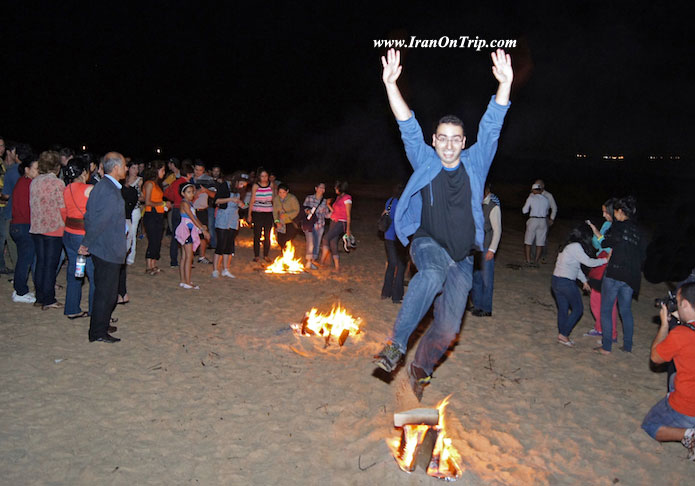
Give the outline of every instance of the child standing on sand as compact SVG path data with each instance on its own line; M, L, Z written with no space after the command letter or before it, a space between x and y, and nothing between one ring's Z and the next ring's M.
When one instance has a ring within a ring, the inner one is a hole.
M180 282L179 286L185 289L191 289L198 290L200 287L192 283L191 278L191 272L194 252L200 244L200 234L202 233L206 239L209 239L208 228L199 221L193 208L192 203L195 196L195 186L191 183L183 183L180 188L180 193L183 198L180 209L181 211L181 222L176 229L176 239L182 246L182 261L180 267Z

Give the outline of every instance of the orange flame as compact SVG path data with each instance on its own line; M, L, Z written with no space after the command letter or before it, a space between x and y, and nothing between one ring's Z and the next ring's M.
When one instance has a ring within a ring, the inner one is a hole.
M270 233L270 237L271 247L275 247L280 245L279 244L277 240L275 229L275 227L272 227ZM265 240L265 230L262 235L260 240L261 242Z
M289 241L281 256L276 258L272 264L265 269L265 273L278 274L296 274L304 272L304 266L299 259L294 259L295 249L291 241Z
M303 321L301 324L292 324L291 326L295 333L303 335L317 335L324 336L328 340L332 337L337 338L341 347L347 336L355 336L361 333L360 327L363 322L361 318L356 318L351 315L340 304L333 306L329 314L319 314L318 309L314 308L307 312Z
M446 436L444 412L449 402L450 394L437 405L439 416L437 426L428 425L410 424L404 425L402 436L387 442L398 465L403 471L412 472L415 467L415 456L429 429L437 431L437 436L428 467L426 473L430 476L449 481L453 481L461 477L462 471L459 465L461 458L458 452L453 446L452 439Z
M250 228L251 226L246 219L241 219L239 220L240 226L240 228Z

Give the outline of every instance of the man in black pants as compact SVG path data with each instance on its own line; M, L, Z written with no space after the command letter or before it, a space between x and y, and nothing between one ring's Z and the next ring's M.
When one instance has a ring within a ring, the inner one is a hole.
M104 156L103 166L105 177L96 184L88 200L85 217L85 236L78 252L82 255L91 254L94 265L94 283L95 289L93 309L90 322L89 337L90 342L98 341L108 343L117 343L121 340L108 334L117 330L111 323L111 315L117 303L120 270L127 254L125 211L125 205L122 197L120 180L124 179L126 174L125 161L121 153L111 152Z

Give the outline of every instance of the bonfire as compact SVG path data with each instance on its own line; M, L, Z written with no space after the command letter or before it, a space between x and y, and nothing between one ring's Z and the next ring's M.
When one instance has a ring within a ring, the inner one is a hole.
M401 437L387 442L398 465L405 472L412 472L418 464L425 469L426 473L430 476L449 481L454 481L461 477L460 456L453 446L451 438L446 436L444 414L450 395L438 404L436 409L417 409L406 412L394 414L394 425L401 428Z
M301 323L290 325L296 334L306 336L322 336L325 340L325 345L327 346L332 337L338 340L339 346L343 346L346 340L350 336L356 336L361 333L360 327L363 322L361 318L356 318L352 316L339 304L331 309L330 313L326 314L320 314L316 308L312 308L305 316Z
M265 270L265 273L278 274L298 274L304 272L304 266L299 259L295 259L295 249L290 240L283 251L281 256L276 258Z

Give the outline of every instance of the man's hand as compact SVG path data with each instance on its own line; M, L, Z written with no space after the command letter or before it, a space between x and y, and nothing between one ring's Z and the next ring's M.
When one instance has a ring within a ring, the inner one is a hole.
M587 291L585 292L589 292L591 291L591 287L589 286L588 282L584 282L582 286L583 290Z
M496 51L491 53L493 64L492 70L493 74L500 84L511 84L513 77L513 72L510 55L505 53L501 48Z
M662 303L660 307L660 315L661 325L664 326L668 326L669 316L668 310L665 304Z
M382 56L381 59L383 67L382 79L385 85L395 84L402 71L402 67L400 64L400 52L393 49L389 49L386 57Z
M493 62L492 72L499 84L495 97L495 102L500 105L504 106L508 106L511 89L511 85L513 78L513 71L511 63L511 58L509 54L505 54L504 50L500 49L490 54Z
M486 253L485 258L486 261L489 261L494 259L495 253L492 251L488 250Z
M86 255L85 256L89 254L88 249L88 248L83 245L80 245L79 249L78 247L78 254L82 255Z

